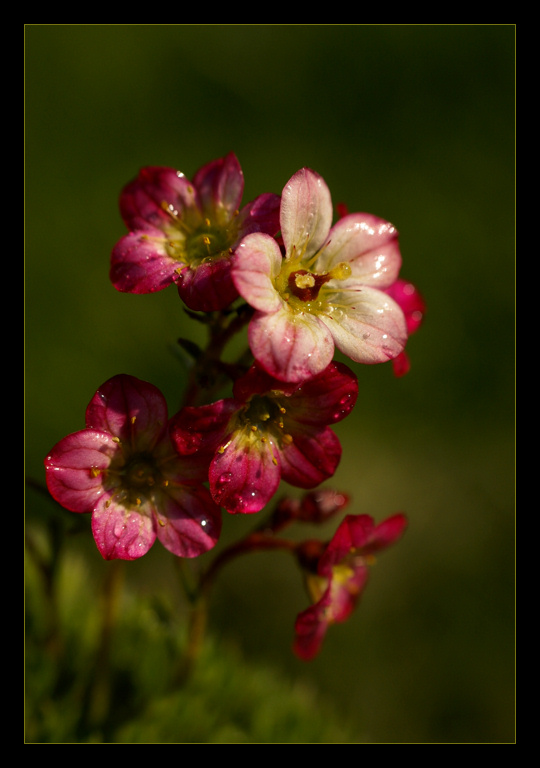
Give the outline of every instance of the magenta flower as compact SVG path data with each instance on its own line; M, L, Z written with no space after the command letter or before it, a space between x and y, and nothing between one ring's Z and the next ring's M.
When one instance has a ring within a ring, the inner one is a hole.
M256 311L249 325L249 342L255 358L266 371L278 379L298 382L323 371L333 358L335 347L357 363L380 363L396 357L403 349L407 336L405 319L399 305L383 291L397 279L401 263L397 232L391 224L369 214L348 214L331 227L333 213L330 193L324 179L305 167L293 176L282 191L280 222L285 253L284 258L276 240L262 233L251 234L242 241L233 260L232 277L239 293Z
M119 241L112 252L110 275L112 283L119 291L140 294L158 291L175 282L181 298L190 309L204 311L220 310L227 306L239 296L230 276L231 257L243 237L249 233L262 232L275 235L279 227L279 196L270 193L261 195L240 209L244 186L243 172L235 155L231 153L203 166L190 181L181 173L168 167L146 167L141 170L138 177L123 189L120 199L120 213L130 232Z
M403 279L397 279L390 287L386 289L386 293L394 299L399 305L404 313L407 325L407 330L409 336L417 331L422 323L426 309L426 305L424 299L416 287L411 283ZM410 363L406 352L402 351L392 362L395 375L399 377L405 375L410 369Z
M347 515L338 527L330 543L321 549L319 542L307 542L298 549L299 558L306 570L306 582L313 604L298 615L295 626L294 652L300 659L309 660L318 654L327 631L331 624L343 622L348 618L359 600L368 580L369 568L375 554L396 542L404 532L407 522L404 514L397 514L376 525L369 515Z
M94 395L86 411L86 428L62 439L45 459L47 485L52 496L66 509L77 513L91 512L93 534L98 548L104 558L132 560L145 554L157 538L172 553L181 557L195 557L213 548L219 537L221 526L221 513L202 483L207 468L193 457L187 461L178 456L169 439L166 401L160 391L152 385L127 375L118 375L106 382Z
M201 454L208 457L210 489L214 500L231 513L254 513L260 511L275 493L281 479L296 487L313 488L334 474L341 457L341 446L338 438L328 425L338 422L350 413L356 401L358 390L356 377L347 367L339 363L331 363L321 374L302 384L280 382L255 365L235 383L232 397L207 405L183 408L171 421L171 438L179 453L185 455Z

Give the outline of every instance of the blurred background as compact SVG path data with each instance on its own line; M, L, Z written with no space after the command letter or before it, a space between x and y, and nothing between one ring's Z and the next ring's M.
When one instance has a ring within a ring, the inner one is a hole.
M234 658L236 685L266 672L249 708L263 712L266 688L280 679L284 686L270 699L285 712L300 690L312 725L323 715L345 729L341 735L257 731L251 724L224 723L240 693L232 691L202 708L206 730L134 731L128 717L109 741L332 741L366 743L508 743L514 741L514 338L515 288L514 170L515 28L509 25L61 25L25 25L25 318L26 476L39 485L44 482L43 457L61 437L84 427L84 408L100 384L117 373L129 373L159 386L173 411L181 397L185 372L174 351L177 336L204 339L201 328L185 315L174 288L142 297L118 294L108 282L109 252L125 231L118 212L118 192L145 165L172 165L191 177L202 164L234 150L245 173L244 203L266 190L278 193L297 169L309 165L326 179L336 203L390 220L400 232L404 276L416 284L428 304L424 325L408 344L411 372L395 379L391 366L355 367L361 393L354 413L335 428L343 444L343 460L330 485L354 497L348 511L370 514L378 521L399 510L408 513L409 529L400 543L380 556L361 604L347 623L330 629L320 655L307 665L290 653L295 615L309 605L297 569L283 554L251 555L228 566L216 588L208 629L217 657ZM95 610L111 564L102 561L89 532L89 519L63 513L35 487L26 489L26 531L46 561L58 540L50 531L72 534L62 546L56 586L61 621L82 627ZM49 653L44 639L50 618L33 557L27 567L27 741L101 740L70 728L73 692L57 683L66 655ZM183 605L171 556L157 544L143 560L125 564L123 594L132 601L144 632L153 625L159 600L169 627L184 620ZM254 521L231 515L224 520L223 542L236 540ZM75 646L71 653L92 667L92 653ZM149 650L143 641L133 664ZM142 620L149 601L154 619ZM125 642L119 657L130 657Z

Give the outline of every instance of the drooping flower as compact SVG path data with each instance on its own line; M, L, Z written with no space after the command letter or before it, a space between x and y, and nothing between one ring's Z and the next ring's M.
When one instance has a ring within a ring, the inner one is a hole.
M112 252L110 275L112 283L119 291L142 294L160 290L175 282L181 298L190 309L198 311L222 310L237 298L238 294L230 276L231 257L243 237L249 233L262 232L275 235L279 227L279 196L269 193L261 195L240 209L244 188L244 178L239 162L232 152L203 166L190 181L181 173L169 167L144 167L137 178L126 186L120 195L120 211L129 233L118 242Z
M206 478L207 466L197 461L197 457L186 460L179 456L171 444L168 432L167 404L161 392L153 385L122 373L107 381L97 391L86 409L86 428L67 436L55 445L45 460L47 486L52 496L66 509L79 513L92 512L92 530L98 548L104 558L131 560L143 556L157 539L175 555L192 558L213 548L219 537L221 526L221 512L202 483Z
M256 359L267 372L280 380L299 382L324 370L333 358L335 347L356 362L370 364L384 362L397 356L403 349L408 334L402 309L384 290L397 279L401 263L397 231L391 224L370 214L347 214L332 227L332 203L329 190L322 177L304 167L290 179L281 194L280 225L285 253L284 258L276 240L261 233L249 235L242 241L233 259L232 277L239 293L255 310L248 332L251 349Z
M307 588L313 602L311 606L298 615L295 625L294 651L300 659L309 660L317 655L330 625L343 622L348 618L359 600L367 583L369 572L369 566L373 563L374 555L396 542L404 532L407 522L405 515L399 513L376 525L370 515L347 515L338 527L331 541L325 546L315 541L306 542L298 548L299 559L305 570Z
M255 364L234 385L233 396L207 405L183 408L171 421L171 438L179 453L187 456L198 454L208 457L210 489L215 501L231 513L254 513L260 511L275 493L282 478L291 485L302 488L313 488L333 475L341 458L341 445L336 434L328 425L338 422L348 415L356 402L358 388L356 376L342 363L331 363L321 374L301 384L285 383L273 378Z
M426 309L425 301L419 291L414 284L399 277L394 283L384 291L395 300L399 305L404 313L407 325L407 331L409 336L417 331L422 323ZM395 375L399 377L405 375L410 369L410 364L408 356L405 350L392 360L393 368Z

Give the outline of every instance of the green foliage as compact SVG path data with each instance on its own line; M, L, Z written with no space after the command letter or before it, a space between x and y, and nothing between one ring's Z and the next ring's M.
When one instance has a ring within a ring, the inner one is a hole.
M52 579L37 564L51 562L44 542L30 530L35 546L27 560L26 732L26 743L353 743L355 739L333 713L330 706L307 683L290 681L275 670L245 663L238 649L207 639L192 674L177 684L175 672L186 645L185 618L165 594L139 594L121 585L123 563L109 563L103 584L93 575L84 555L70 549L61 559Z

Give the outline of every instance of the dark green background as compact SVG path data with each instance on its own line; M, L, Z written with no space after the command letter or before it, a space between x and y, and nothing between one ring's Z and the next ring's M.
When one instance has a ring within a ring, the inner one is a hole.
M146 164L170 165L191 176L201 165L232 150L237 154L245 175L245 202L265 190L279 193L291 174L308 165L325 177L335 201L389 219L400 230L404 275L420 287L428 306L425 323L408 346L413 369L405 379L394 379L390 366L355 367L361 392L355 412L336 429L343 441L343 460L331 485L354 495L352 511L371 514L379 520L401 509L409 515L410 527L402 543L380 557L361 605L348 624L331 629L319 658L307 666L290 654L294 616L308 604L293 564L279 554L249 557L229 568L218 588L210 627L216 638L237 643L246 659L273 666L292 680L309 680L334 707L356 723L358 740L380 743L508 743L514 740L514 130L515 30L513 25L322 25L26 25L25 307L26 317L26 474L41 481L43 457L59 438L84 426L84 408L97 387L115 373L129 373L160 386L173 410L182 393L182 370L170 349L178 335L200 338L200 328L185 317L175 290L140 297L118 294L108 282L109 251L125 231L117 210L119 190ZM136 591L168 587L169 556L157 545L145 559L128 565L128 580ZM25 501L30 524L58 512L30 490ZM234 539L253 522L228 516L223 539ZM91 541L86 554L99 573L106 567Z

